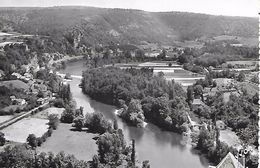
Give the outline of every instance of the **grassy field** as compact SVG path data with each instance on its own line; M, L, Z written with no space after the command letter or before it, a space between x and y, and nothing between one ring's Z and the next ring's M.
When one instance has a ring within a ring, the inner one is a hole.
M239 147L241 143L241 142L235 132L234 132L229 129L225 129L227 130L220 130L220 133L219 140L226 143L227 144L229 145L227 146Z
M42 136L48 129L48 120L44 119L32 118L25 118L3 129L2 131L5 135L5 138L10 141L19 142L23 143L27 141L26 140L29 134L35 134L37 138L38 137Z
M59 153L57 152L63 151L68 154L72 154L78 159L88 161L92 160L93 155L98 153L97 152L97 148L96 141L92 139L98 134L87 133L83 131L82 132L76 131L71 131L70 129L72 128L70 124L66 124L60 123L57 130L53 131L53 132L52 136L48 138L46 142L40 147L39 146L38 151L43 152L48 152L50 151L54 153Z
M8 120L9 120L15 116L12 115L6 115L4 116L0 116L0 123L4 122Z
M19 80L11 80L7 81L4 81L0 82L0 86L4 86L8 88L14 88L28 90L29 88L29 86L25 83Z

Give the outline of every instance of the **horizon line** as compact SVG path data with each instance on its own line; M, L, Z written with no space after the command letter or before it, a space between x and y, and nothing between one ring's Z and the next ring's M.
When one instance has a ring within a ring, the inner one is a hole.
M217 14L203 13L188 11L176 11L172 10L158 11L152 11L140 9L133 8L113 7L101 7L95 6L77 5L55 5L53 6L0 6L0 8L47 8L64 7L82 7L91 8L108 9L115 9L132 10L141 11L155 13L168 13L172 12L187 13L198 14L214 16L218 16L235 17L253 18L258 18L260 14L260 13L257 13L257 16L249 16L235 15L231 15Z

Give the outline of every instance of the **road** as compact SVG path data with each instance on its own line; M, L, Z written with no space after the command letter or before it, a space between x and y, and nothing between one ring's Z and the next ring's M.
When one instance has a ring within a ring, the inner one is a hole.
M6 127L7 127L12 124L30 115L36 110L38 110L38 109L43 107L49 104L49 102L47 102L33 109L18 116L7 121L0 124L0 130Z

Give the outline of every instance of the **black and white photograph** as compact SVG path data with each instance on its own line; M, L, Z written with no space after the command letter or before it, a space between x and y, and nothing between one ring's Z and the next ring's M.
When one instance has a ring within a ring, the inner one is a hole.
M260 0L255 0L0 0L0 168L259 168L259 163L259 62Z

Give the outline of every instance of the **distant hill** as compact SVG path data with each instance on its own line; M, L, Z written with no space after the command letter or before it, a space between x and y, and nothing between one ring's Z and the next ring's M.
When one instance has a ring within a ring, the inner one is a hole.
M117 9L109 9L89 7L52 7L50 8L0 8L0 30L12 30L21 32L21 33L45 35L53 37L56 39L66 39L70 44L81 43L87 45L100 44L107 44L126 43L139 44L144 41L149 42L153 42L165 44L171 44L175 41L192 40L224 35L244 37L252 38L253 37L258 38L258 18L239 17L217 16L202 14L179 12L148 12L139 10Z

